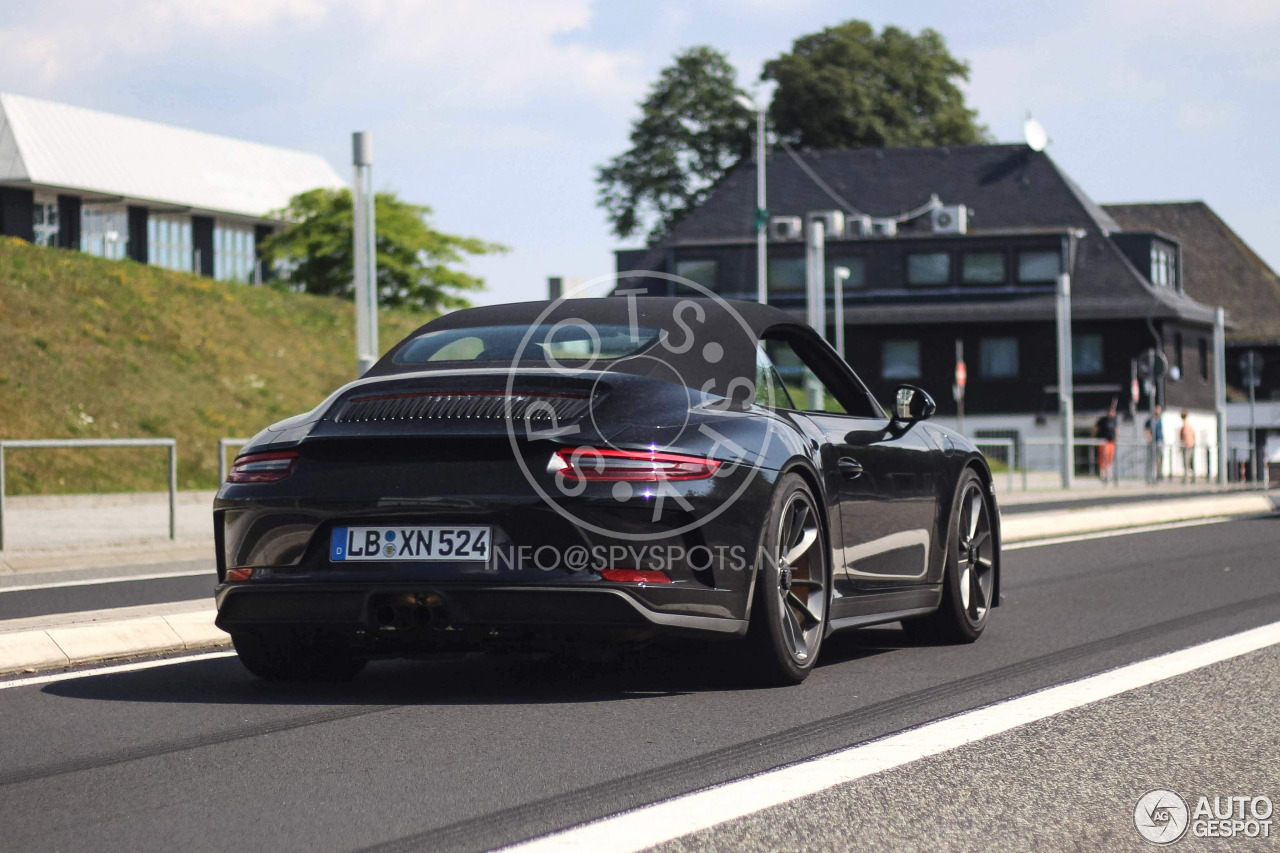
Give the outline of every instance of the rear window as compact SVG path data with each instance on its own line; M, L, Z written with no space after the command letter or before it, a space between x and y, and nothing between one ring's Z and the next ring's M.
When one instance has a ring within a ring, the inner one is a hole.
M532 334L528 325L503 325L470 327L429 332L414 339L394 357L393 362L399 364L422 364L470 362L583 365L597 361L611 361L644 352L660 339L660 330L646 327L632 328L626 325L595 324L570 320L533 327Z

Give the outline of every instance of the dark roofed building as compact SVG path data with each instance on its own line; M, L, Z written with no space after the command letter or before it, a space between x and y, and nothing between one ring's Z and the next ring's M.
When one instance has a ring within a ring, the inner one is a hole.
M934 393L944 419L958 411L950 393L957 340L963 344L969 375L966 401L966 432L1053 436L1057 409L1054 293L1065 247L1070 245L1077 430L1084 434L1113 397L1128 403L1132 360L1159 341L1172 361L1174 341L1182 341L1182 379L1158 389L1168 408L1191 409L1204 443L1216 445L1212 344L1215 302L1185 288L1178 234L1144 226L1133 230L1093 201L1046 154L1022 144L770 154L767 164L768 204L774 225L769 242L769 302L803 312L805 247L797 219L818 211L833 211L826 247L828 301L833 291L832 268L843 265L852 272L845 286L846 357L882 400L901 382L917 383ZM681 275L726 296L755 299L755 165L746 162L727 175L701 207L690 212L661 246L617 252L617 270L654 270ZM651 290L673 290L670 284L649 278Z
M1280 277L1203 201L1188 202L1109 205L1105 209L1127 230L1161 231L1180 242L1186 291L1201 301L1225 306L1231 326L1227 331L1225 367L1230 397L1237 402L1247 399L1239 358L1248 350L1257 350L1264 359L1260 385L1255 389L1256 399L1264 401L1254 412L1256 446L1253 451L1271 462L1273 483L1280 475ZM1235 402L1228 406L1232 446L1238 459L1245 460L1249 452L1248 427L1250 420L1247 403Z
M1131 231L1156 231L1169 235L1180 243L1186 292L1201 302L1223 306L1227 309L1230 326L1227 332L1227 381L1236 396L1243 396L1238 357L1245 349L1256 348L1263 352L1265 360L1263 380L1259 395L1266 399L1280 399L1280 277L1203 201L1187 202L1108 205L1104 208L1125 229Z

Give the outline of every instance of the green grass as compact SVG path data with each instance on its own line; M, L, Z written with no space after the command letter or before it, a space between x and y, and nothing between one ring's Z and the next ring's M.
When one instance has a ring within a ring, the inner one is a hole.
M0 237L0 438L174 437L178 440L180 489L215 488L217 479L217 440L221 437L248 437L275 420L312 408L337 387L354 377L354 306L348 301L212 280L123 261L108 261ZM24 494L156 490L165 488L167 465L164 449L107 449L89 450L6 450L6 494ZM404 310L382 313L380 339L384 351L431 316Z

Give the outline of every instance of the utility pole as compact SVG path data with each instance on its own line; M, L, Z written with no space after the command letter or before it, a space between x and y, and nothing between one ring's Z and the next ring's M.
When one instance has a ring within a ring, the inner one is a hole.
M1058 376L1059 410L1062 421L1063 452L1062 457L1061 480L1063 489L1070 489L1074 481L1074 416L1071 327L1071 279L1070 268L1076 232L1072 231L1061 238L1061 267L1057 282L1056 304Z
M1227 447L1228 443L1225 366L1225 310L1219 306L1215 311L1214 339L1215 391L1215 405L1217 420L1217 479L1219 484L1227 484Z
M825 223L821 217L810 216L806 218L806 299L807 305L806 318L808 323L822 338L826 339L825 296ZM825 403L821 386L811 374L807 373L809 408L816 411L822 410Z
M356 337L358 374L364 375L379 357L378 335L376 259L376 229L372 175L372 143L370 134L356 131L353 135L353 264L357 333Z

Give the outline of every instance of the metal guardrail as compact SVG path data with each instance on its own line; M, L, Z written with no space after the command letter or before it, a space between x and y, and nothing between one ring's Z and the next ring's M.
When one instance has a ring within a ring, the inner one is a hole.
M971 443L977 447L1004 447L1007 451L1006 465L1007 469L1008 491L1013 492L1015 481L1015 466L1019 460L1016 442L1011 439L970 439ZM1024 470L1024 490L1026 489L1025 478L1025 466Z
M219 486L226 481L228 471L228 467L226 463L226 452L228 448L235 447L240 447L248 443L252 439L242 438L220 438L218 442L218 456Z
M5 485L5 453L6 449L133 447L167 447L168 451L169 474L168 478L169 518L169 539L176 539L176 512L177 466L176 440L172 438L157 439L51 439L29 440L0 440L0 552L5 548L4 523Z

